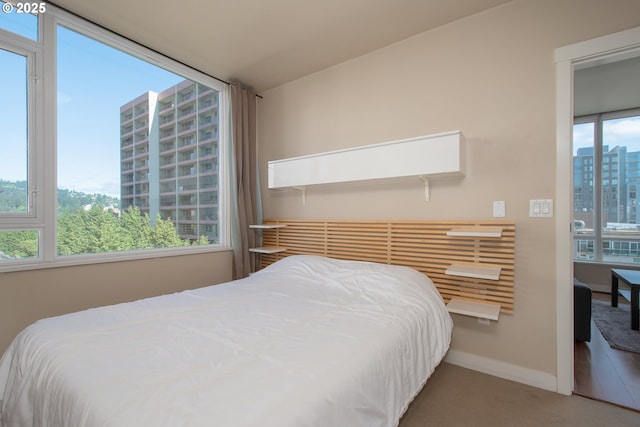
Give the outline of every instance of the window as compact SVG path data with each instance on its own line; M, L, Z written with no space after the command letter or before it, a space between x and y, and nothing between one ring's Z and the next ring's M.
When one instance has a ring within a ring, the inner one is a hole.
M640 110L627 111L576 118L573 131L574 149L573 158L574 180L574 259L581 260L622 264L640 264L639 244L640 240L640 214L635 190L640 183Z
M3 154L0 158L0 270L58 263L92 262L118 258L131 258L217 249L227 242L224 210L218 201L224 201L223 156L227 139L224 124L227 104L226 87L219 82L47 5L46 12L20 15L4 13L0 17L0 67L3 71L0 89L4 99L0 109L0 148Z
M42 74L41 66L43 57L42 48L38 40L39 19L35 15L6 13L8 3L0 2L4 12L0 16L0 67L2 74L0 81L0 91L2 98L0 105L0 127L2 131L0 138L0 227L0 264L32 262L42 258L43 211L37 204L37 190L41 185L43 178L34 167L37 163L36 141L42 136L42 127L37 124L36 119L42 112L38 102L42 97L42 88L37 83ZM14 32L20 36L13 38Z
M0 117L12 117L2 125L2 138L0 142L0 150L3 154L0 158L0 192L3 202L0 206L0 213L23 213L29 211L28 190L29 185L27 156L29 152L28 117L28 77L30 73L27 54L6 49L0 49L0 61L3 71L0 81L0 91L3 95L3 101L0 105Z

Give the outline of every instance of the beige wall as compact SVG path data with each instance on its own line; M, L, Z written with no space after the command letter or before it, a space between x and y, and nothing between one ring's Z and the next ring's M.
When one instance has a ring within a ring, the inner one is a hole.
M136 261L116 262L69 267L62 267L0 274L0 355L4 351L18 332L29 324L39 319L89 308L123 302L216 284L231 280L232 252L228 251L210 253L149 259Z
M515 315L504 315L489 327L478 325L474 319L456 316L453 349L554 375L556 371L555 298L555 218L528 218L529 199L555 198L555 75L554 52L556 48L640 25L640 3L636 0L523 0L506 4L263 93L259 108L260 161L265 218L491 219L493 200L506 200L507 217L517 223ZM466 178L431 182L431 202L424 201L421 181L331 186L309 189L305 206L296 191L267 191L266 161L459 129L465 134L468 145L468 172Z

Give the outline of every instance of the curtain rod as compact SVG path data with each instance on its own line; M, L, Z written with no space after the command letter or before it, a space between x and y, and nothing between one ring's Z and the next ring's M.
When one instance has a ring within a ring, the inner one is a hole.
M130 42L138 45L157 54L165 57L184 66L192 69L207 76L227 85L231 85L232 83L203 71L165 54L157 50L121 34L118 33L94 21L80 15L64 7L59 6L56 2L47 1L47 3L74 16L100 28L103 30L121 37ZM256 93L255 96L261 99L264 97Z

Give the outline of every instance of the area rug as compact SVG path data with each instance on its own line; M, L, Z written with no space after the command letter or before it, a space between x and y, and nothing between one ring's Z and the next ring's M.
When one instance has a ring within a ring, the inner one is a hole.
M592 300L592 316L595 323L604 337L612 348L636 353L640 353L640 331L635 331L630 328L630 304L619 304L618 307L611 307L610 302L597 300Z

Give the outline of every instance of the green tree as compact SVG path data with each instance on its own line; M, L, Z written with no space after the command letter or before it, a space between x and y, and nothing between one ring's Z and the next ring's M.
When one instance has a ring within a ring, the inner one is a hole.
M93 206L90 210L78 209L73 214L58 215L58 253L62 255L109 252L125 250L129 249L118 218L112 213L99 206Z
M21 230L17 231L0 231L0 252L9 257L26 258L36 257L38 254L38 235L36 231L30 231Z
M58 253L62 255L89 253L99 253L140 249L187 246L191 243L187 240L181 239L170 219L164 220L158 215L152 227L148 214L142 213L138 207L132 206L122 213L120 219L110 211L98 206L93 206L90 210L79 209L72 213L58 216Z
M84 210L79 210L74 213L63 215L59 215L57 219L57 250L59 255L70 255L82 253L90 246L90 237L85 229Z
M154 248L188 246L190 241L181 239L177 232L175 227L170 219L162 220L161 216L157 214L154 226L151 233L151 242Z
M0 178L0 212L26 212L27 198L27 181L18 181L14 182L2 180Z
M120 217L109 207L116 207L120 204L117 198L99 194L87 194L72 190L58 189L57 235L58 255L67 255L97 253L168 247L190 246L190 240L181 239L171 219L163 220L158 214L152 226L148 213L142 213L138 207L133 206L122 212ZM38 253L38 233L34 231L0 231L0 252L10 257L36 257ZM25 211L27 185L26 181L13 182L0 180L0 212ZM210 244L206 236L202 236L192 244Z
M128 249L146 249L154 247L151 236L152 232L150 221L148 214L142 214L140 210L137 206L131 206L121 214L121 226L128 242Z
M192 243L193 246L206 245L210 244L209 240L206 235L201 235L197 240Z

